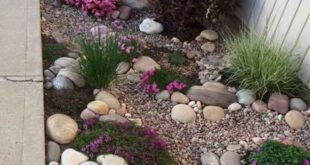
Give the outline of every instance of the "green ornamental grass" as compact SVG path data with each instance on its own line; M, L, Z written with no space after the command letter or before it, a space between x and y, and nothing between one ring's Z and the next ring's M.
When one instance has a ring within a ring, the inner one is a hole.
M111 81L116 77L116 70L117 66L122 60L123 54L119 50L115 37L111 35L107 37L105 46L101 46L103 45L100 41L96 40L89 41L83 40L80 43L82 51L80 58L81 73L84 75L88 83L93 87L100 88L108 86Z
M291 52L280 50L280 47L273 45L266 41L266 33L260 36L251 33L244 30L239 34L231 36L225 39L225 42L229 52L231 65L228 70L229 76L228 81L239 84L241 88L252 89L260 98L274 92L278 92L288 94L294 94L302 88L302 85L297 75L298 69L298 65L297 60L293 58Z

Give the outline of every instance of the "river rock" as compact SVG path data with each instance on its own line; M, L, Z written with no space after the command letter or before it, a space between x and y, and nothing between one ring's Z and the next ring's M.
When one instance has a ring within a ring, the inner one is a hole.
M260 137L253 137L252 140L255 144L260 145L264 143L264 140Z
M58 74L59 75L69 78L77 87L81 87L80 88L85 86L86 84L86 82L82 75L73 71L69 69L61 69Z
M305 124L305 119L303 115L298 111L294 110L292 110L288 112L285 116L285 120L286 122L291 128L296 129L301 129Z
M44 88L47 89L51 89L53 87L53 83L48 81L46 82L44 82Z
M252 104L255 100L256 99L255 94L252 90L244 89L239 90L236 94L236 95L238 98L238 102L241 104L248 105Z
M160 92L155 95L156 100L168 100L170 97L170 93L166 90L164 90Z
M224 109L220 107L216 106L206 106L203 110L203 115L205 119L212 121L218 121L223 119L224 117Z
M117 110L121 108L121 105L117 98L113 95L108 92L104 91L101 91L96 95L95 100L99 100L105 102L108 106L109 108Z
M221 165L240 165L240 155L236 153L231 151L228 151L226 152L221 156L220 161Z
M131 7L127 6L122 6L117 9L121 12L120 13L119 18L123 20L128 20L130 16L131 12Z
M88 157L82 153L70 148L68 149L67 149L62 153L61 158L61 165L80 165L82 163L87 161L88 159Z
M43 74L44 72L44 76L49 77L49 78L54 79L56 76L57 75L48 69L47 69L45 70L44 70Z
M74 89L74 86L72 81L68 78L64 76L60 75L59 75L54 79L53 80L52 84L54 88L54 89L59 90L69 90Z
M127 122L129 121L125 118L119 115L115 114L108 114L110 115L105 115L100 117L99 120L99 121L104 122L113 122L122 123Z
M54 63L55 66L58 66L62 68L70 68L78 71L80 67L78 61L72 58L66 57L61 57L57 59Z
M237 101L235 95L225 90L218 88L207 87L199 86L194 86L190 88L187 94L188 97L192 100L196 101L200 101L205 104L210 105L220 106L223 107L227 107L231 104Z
M242 109L242 106L238 103L232 103L232 104L228 106L228 110L231 112L237 111Z
M263 113L268 111L267 104L264 102L260 100L256 100L252 105L252 109L256 111L257 112Z
M216 32L212 30L203 30L200 34L200 36L204 38L205 39L210 40L208 41L213 41L218 39L218 35L217 32Z
M282 114L284 114L288 112L289 104L289 97L285 95L278 93L274 93L269 97L268 104L268 108Z
M121 0L122 3L133 8L140 9L144 8L149 6L149 4L148 0Z
M227 89L226 85L223 84L218 82L212 81L207 81L209 82L205 82L202 86L208 88L214 88L223 90L227 90Z
M114 10L111 15L111 16L113 19L117 19L119 17L120 13L120 11L116 10Z
M172 119L178 122L187 123L189 123L195 121L196 117L196 115L194 111L190 106L183 104L179 104L175 106L172 109L171 115Z
M208 43L204 43L201 47L202 50L206 53L211 53L215 51L215 44L210 42L206 42Z
M132 74L128 74L127 76L127 79L131 82L139 82L140 80L140 75L136 73Z
M142 23L139 26L140 31L144 32L148 34L156 34L161 33L164 29L163 25L149 18L145 18L147 19L144 19Z
M102 165L128 165L126 161L122 157L115 155L111 154L107 154L105 155L101 155L97 157L97 162L101 164Z
M50 162L54 161L57 162L59 160L60 156L60 152L61 152L60 148L58 144L52 141L49 141L47 145L47 161Z
M77 59L79 56L79 54L75 52L70 52L66 55L69 57L74 58L72 59Z
M138 58L136 63L133 66L134 69L139 72L145 72L150 70L159 69L160 69L160 65L156 63L153 59L147 56L142 56Z
M116 71L117 74L125 74L130 68L130 64L127 62L122 62L118 64Z
M109 110L109 108L108 106L105 102L101 101L96 100L98 101L93 101L89 103L88 102L87 109L88 109L92 111L97 114L101 115L105 115L108 114Z
M78 126L76 122L73 119L66 115L62 114L54 114L47 119L46 126L46 130L49 137L53 140L60 144L67 144L74 140L78 132Z
M98 115L94 112L93 111L86 108L86 109L83 110L80 115L81 119L86 120L93 119L98 117Z
M183 104L187 104L189 102L189 98L187 96L180 92L173 92L173 94L171 96L171 101L177 103Z
M235 151L241 149L242 146L239 144L231 144L233 145L228 145L227 148L228 151Z
M192 59L196 57L201 57L201 55L202 57L201 52L194 50L186 52L186 55L188 59Z
M86 162L85 162L79 165L100 165L97 163L92 161L88 161Z
M215 154L211 152L206 152L208 153L203 153L201 156L201 165L220 165L220 161L218 156Z
M51 70L56 76L62 68L59 66L53 66L49 67L50 72Z
M294 110L303 111L307 110L307 105L302 99L298 98L292 98L290 101L290 108Z

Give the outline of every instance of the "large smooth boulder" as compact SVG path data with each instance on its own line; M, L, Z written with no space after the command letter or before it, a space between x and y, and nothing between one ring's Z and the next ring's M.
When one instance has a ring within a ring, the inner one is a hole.
M221 165L240 165L240 155L236 153L231 151L228 151L226 152L221 156L220 161Z
M217 40L219 36L218 36L217 32L216 32L212 30L203 30L200 34L200 36L204 38L205 39L212 41Z
M201 156L201 165L220 165L219 157L213 153L211 152L206 152L208 153L203 153Z
M130 64L127 62L122 62L120 63L119 63L116 69L116 73L119 74L125 74L130 68Z
M268 104L268 109L270 109L282 114L284 114L288 112L289 104L289 97L285 95L278 93L274 93L269 97Z
M53 78L52 85L55 88L53 89L60 90L69 90L74 89L74 87L73 83L70 79L66 77L61 75L57 75L57 76L54 80Z
M220 107L216 106L206 106L203 110L203 115L205 119L212 121L219 121L223 119L225 114L224 113L224 109Z
M93 101L89 103L88 102L87 109L88 109L92 111L97 114L101 115L105 115L108 114L109 110L109 108L107 104L105 102L97 100L98 101Z
M52 141L49 141L47 145L47 161L49 162L56 161L56 162L58 161L60 157L60 153L61 151L60 146L56 143Z
M172 119L178 122L187 123L189 123L195 121L196 117L196 115L194 111L190 106L183 104L179 104L175 106L172 109L171 115Z
M142 23L139 26L139 30L147 34L156 34L161 33L164 29L163 25L158 22L155 21L149 18L145 18L147 19L144 19Z
M285 116L285 120L288 125L292 128L294 129L298 129L302 128L305 124L305 119L304 117L300 112L295 110L292 110L288 112Z
M121 105L118 99L113 95L106 91L101 91L96 95L95 100L99 100L105 102L108 106L109 108L117 110L121 108Z
M173 92L173 94L171 96L171 101L176 103L185 104L189 103L189 98L187 96L180 92Z
M79 70L80 67L78 61L72 58L66 57L60 57L62 58L57 58L59 59L55 60L54 65L57 66L61 67L62 68L70 68L75 70Z
M204 103L204 104L211 105L219 106L223 107L227 107L231 104L237 101L235 95L227 91L220 88L207 87L199 86L194 86L190 88L187 94L188 97L192 100L196 101L200 101Z
M151 70L160 69L160 65L156 63L153 59L147 56L142 56L138 58L136 63L133 66L134 69L139 72L145 72Z
M128 164L122 157L115 155L111 154L107 154L105 155L101 155L97 157L97 162L100 163L102 164L100 165L128 165Z
M298 98L292 98L290 101L290 109L301 111L303 111L307 110L308 106L307 108L307 105L302 99Z
M74 140L78 132L78 124L70 117L66 115L62 114L54 114L47 119L46 128L47 133L50 138L60 144L67 144Z

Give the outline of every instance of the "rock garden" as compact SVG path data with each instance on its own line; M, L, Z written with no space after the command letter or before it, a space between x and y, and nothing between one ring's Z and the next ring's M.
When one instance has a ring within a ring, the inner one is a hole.
M238 6L239 1L187 0L173 1L155 0L151 2L146 0L41 0L41 19L44 68L46 148L46 165L200 165L310 165L310 91L298 78L297 61L291 54L269 43L265 34L258 36L240 26L231 14Z

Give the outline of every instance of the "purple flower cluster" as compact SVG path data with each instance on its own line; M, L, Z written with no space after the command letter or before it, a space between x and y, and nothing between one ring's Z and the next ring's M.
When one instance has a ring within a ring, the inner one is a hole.
M87 130L98 123L99 120L97 118L93 118L93 119L84 120L83 127L86 131Z
M121 37L120 35L118 42L119 40L118 45L121 50L127 54L131 54L136 55L140 53L142 53L143 49L144 48L146 44L144 40L137 37L138 36L130 35L122 35Z
M114 20L111 24L111 25L113 28L114 29L118 31L124 30L123 29L124 21L118 20Z
M73 5L78 7L81 8L84 14L92 14L97 17L101 17L107 15L107 14L111 14L116 7L117 0L65 0L65 3L69 5Z
M87 145L80 150L85 153L91 157L91 158L95 157L100 150L103 144L106 143L110 142L113 139L108 135L104 134L100 136L99 137L92 141Z
M149 78L155 74L155 70L153 69L148 71L147 71L143 73L140 77L139 83L142 87L144 92L151 93L158 93L160 90L157 84L154 82L151 84L150 85L148 81L149 79Z
M179 82L175 80L171 82L166 86L166 90L170 91L168 92L171 93L176 90L182 90L186 88L187 86L187 85L181 82Z
M310 160L304 160L303 163L303 165L310 165Z

